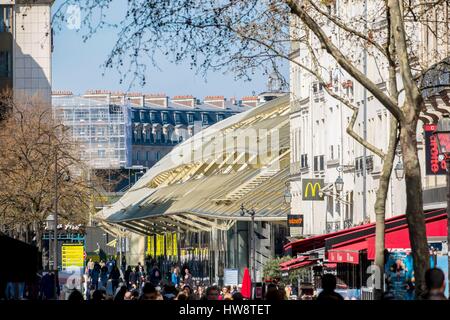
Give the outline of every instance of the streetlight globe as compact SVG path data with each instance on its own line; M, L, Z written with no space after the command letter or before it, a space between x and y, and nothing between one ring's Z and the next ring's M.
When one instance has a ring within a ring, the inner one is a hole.
M286 204L290 204L292 200L292 196L290 190L286 190L284 194L284 199Z
M395 175L397 179L399 181L403 179L404 175L404 169L403 164L400 160L396 165L394 169Z
M335 187L337 192L342 192L343 190L344 182L341 176L340 176L336 179L335 183Z

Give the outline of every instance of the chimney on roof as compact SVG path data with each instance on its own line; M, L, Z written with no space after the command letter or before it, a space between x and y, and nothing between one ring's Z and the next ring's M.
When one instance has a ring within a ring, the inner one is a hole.
M67 96L71 96L73 95L72 91L60 90L55 90L57 91L52 91L52 96L57 97Z
M253 108L257 106L259 100L257 96L247 96L242 98L242 105L248 107Z
M111 92L111 103L120 105L124 105L126 102L126 94L123 92L118 91L116 92Z
M145 105L154 106L164 107L167 108L168 106L168 98L165 93L158 93L156 94L146 94L144 97L144 101Z
M172 99L172 103L182 106L194 108L196 104L196 98L195 98L191 95L186 95L182 96L174 96Z
M93 99L98 101L105 102L109 104L111 103L111 97L112 95L110 91L106 90L87 90L83 97Z
M225 100L224 96L206 96L204 99L204 103L211 106L220 108L225 109L225 104L226 98Z
M142 93L138 92L130 92L132 93L127 93L126 97L129 102L136 105L140 106L144 106L145 102L144 101L144 96Z

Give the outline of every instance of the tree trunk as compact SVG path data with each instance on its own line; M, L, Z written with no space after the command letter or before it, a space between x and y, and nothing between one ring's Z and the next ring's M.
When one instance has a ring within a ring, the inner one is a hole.
M415 293L418 298L421 296L425 288L424 278L426 270L429 268L429 253L427 241L425 220L423 210L422 188L421 181L421 171L419 163L416 137L417 119L414 119L401 124L400 137L403 158L405 177L407 206L406 209L406 214L409 232L409 235L413 258L415 283Z
M379 182L379 186L376 195L376 199L374 208L376 217L375 234L375 264L378 268L379 272L380 280L377 284L381 284L381 287L375 287L375 292L374 299L379 301L382 297L384 282L384 267L385 263L384 259L385 243L385 216L386 202L393 165L395 158L395 153L398 142L398 122L392 115L390 123L389 143L387 152L383 164L382 173Z

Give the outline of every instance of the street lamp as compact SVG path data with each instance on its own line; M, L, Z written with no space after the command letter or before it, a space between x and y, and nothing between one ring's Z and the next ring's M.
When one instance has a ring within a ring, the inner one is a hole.
M344 182L341 176L338 176L338 177L335 182L335 186L336 190L338 193L343 191Z
M240 209L241 210L240 215L243 216L247 214L251 216L251 226L250 230L251 236L251 256L250 260L252 264L251 267L253 282L256 283L256 250L254 230L254 218L256 213L254 209L246 209L242 203Z
M292 196L290 191L290 187L289 189L288 184L290 182L286 182L286 189L284 195L284 200L286 204L290 204L292 200Z
M447 235L447 250L450 250L450 119L448 115L446 115L438 121L437 127L434 133L437 141L439 153L443 154L446 162L447 180L447 226L448 230ZM450 255L447 253L448 259L448 278L447 285L450 285Z
M394 169L395 175L398 181L402 180L404 177L404 169L403 164L400 159L399 161L396 165Z

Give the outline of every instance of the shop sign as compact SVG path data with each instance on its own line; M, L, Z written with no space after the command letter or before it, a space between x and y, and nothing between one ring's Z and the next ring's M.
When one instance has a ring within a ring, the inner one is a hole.
M324 199L323 194L321 190L324 186L324 179L302 179L302 200L317 201L321 201Z
M439 159L439 151L437 142L436 138L433 134L436 129L437 124L425 124L424 127L425 139L426 173L428 175L446 175L446 163L445 159Z
M339 251L334 251L330 250L329 252L328 250L328 262L341 263L345 263L358 264L359 262L359 252L357 251L343 251L345 250Z

